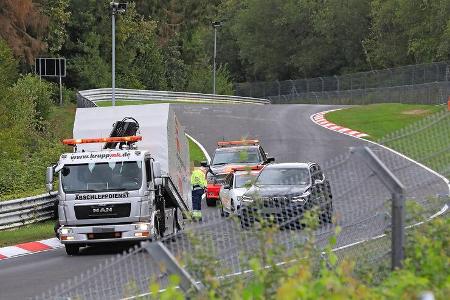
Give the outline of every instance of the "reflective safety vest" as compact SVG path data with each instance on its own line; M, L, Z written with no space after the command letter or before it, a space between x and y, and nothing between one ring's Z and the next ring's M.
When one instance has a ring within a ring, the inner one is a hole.
M194 170L191 176L191 184L193 188L194 189L199 187L200 188L205 188L207 184L207 182L205 178L205 174L199 169L195 169L197 170Z

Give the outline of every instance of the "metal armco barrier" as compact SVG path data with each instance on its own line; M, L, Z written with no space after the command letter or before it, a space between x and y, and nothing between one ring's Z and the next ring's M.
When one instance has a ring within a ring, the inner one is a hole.
M56 193L49 194L46 194L30 197L0 202L0 230L18 227L29 224L53 218L54 214L54 205L56 198Z
M117 101L162 101L187 102L210 103L219 103L250 104L271 104L270 100L266 99L247 97L234 96L193 93L182 92L162 91L139 90L127 89L115 89L115 93ZM106 88L102 89L96 89L80 91L77 94L77 103L78 107L91 107L96 106L95 102L111 101L112 93L111 88Z

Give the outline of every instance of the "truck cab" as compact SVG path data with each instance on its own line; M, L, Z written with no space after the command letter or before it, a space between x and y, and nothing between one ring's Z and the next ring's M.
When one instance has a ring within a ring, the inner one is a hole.
M73 147L74 152L62 154L57 164L47 169L46 184L48 192L53 191L53 175L57 174L58 224L57 235L69 255L77 255L81 247L92 245L102 246L106 243L138 242L148 240L152 241L168 235L174 234L184 226L183 216L190 210L188 193L181 179L185 171L189 155L182 155L187 147L187 142L183 138L184 132L167 131L167 123L158 123L151 128L144 128L144 136L135 135L139 129L139 124L136 119L128 117L114 123L109 138L81 138L64 140L63 143ZM85 126L85 122L79 122L75 129ZM166 163L166 169L161 166L161 160ZM158 140L151 136L158 132ZM152 149L152 145L158 145L157 151ZM82 118L86 113L79 115L77 110L77 117ZM163 111L170 112L167 107L163 107ZM146 144L144 140L147 135L148 140ZM140 142L143 148L137 148ZM165 141L167 146L161 148ZM176 144L172 139L178 139Z
M108 151L73 153L62 154L55 169L58 173L58 221L60 225L58 232L59 238L66 248L68 254L77 254L80 247L92 244L110 242L135 242L152 239L156 239L162 236L175 233L182 226L181 213L177 211L176 206L166 201L158 204L158 195L161 178L159 166L147 151L133 150L108 150Z

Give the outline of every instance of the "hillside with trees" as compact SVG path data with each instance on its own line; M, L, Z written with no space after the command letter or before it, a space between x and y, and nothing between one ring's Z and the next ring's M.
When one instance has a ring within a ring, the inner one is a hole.
M421 0L215 0L130 0L127 12L118 16L116 29L117 87L204 92L210 92L213 44L212 21L220 20L222 24L218 31L218 92L232 94L232 82L293 79L342 74L411 64L450 60L450 0L425 1ZM72 89L101 88L111 86L111 15L108 1L86 0L3 0L0 9L0 38L4 39L20 63L21 73L33 71L34 57L55 56L66 57L68 64L68 77L65 84Z

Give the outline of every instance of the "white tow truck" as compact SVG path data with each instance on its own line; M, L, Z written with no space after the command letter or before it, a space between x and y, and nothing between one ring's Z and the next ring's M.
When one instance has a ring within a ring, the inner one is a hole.
M63 140L65 144L73 146L75 152L62 154L58 163L47 169L47 191L53 190L53 174L58 173L58 237L69 255L77 255L81 247L89 245L102 245L113 242L136 242L156 239L173 234L182 229L184 225L183 216L191 210L191 190L189 180L189 152L187 139L184 132L169 104L154 104L150 105L77 109L73 131L74 139Z

